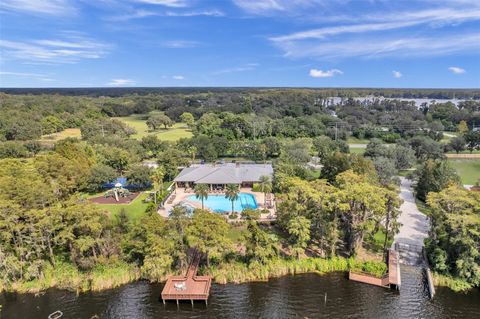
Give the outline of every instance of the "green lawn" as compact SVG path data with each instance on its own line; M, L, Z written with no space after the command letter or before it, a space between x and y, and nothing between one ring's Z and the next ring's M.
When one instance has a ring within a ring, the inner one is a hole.
M59 132L42 136L39 142L43 144L52 144L60 140L65 139L70 137L72 138L76 138L80 139L81 137L81 132L79 128L70 128Z
M461 179L463 184L471 185L476 183L480 178L480 159L449 159L449 161L455 169L459 175Z
M150 135L156 135L159 139L167 141L175 141L181 138L188 138L192 136L191 132L184 123L177 123L172 127L166 130L162 129L154 132L150 132L146 124L147 115L143 114L139 114L137 115L133 115L126 117L116 117L115 119L122 121L137 131L137 133L131 136L136 139L140 139L145 136Z
M473 150L471 153L469 150L466 150L459 152L459 154L480 154L480 150ZM458 154L454 151L451 151L446 154Z
M104 209L111 213L111 218L115 216L123 209L125 209L127 215L130 220L136 220L140 218L144 215L146 210L148 206L148 203L143 203L143 200L148 197L148 193L144 192L138 196L135 200L128 204L95 204L100 208Z
M350 144L368 144L370 141L370 139L359 139L355 137L351 136L349 138L348 136L347 143Z
M355 154L363 155L365 151L365 148L354 148L350 147L350 153Z

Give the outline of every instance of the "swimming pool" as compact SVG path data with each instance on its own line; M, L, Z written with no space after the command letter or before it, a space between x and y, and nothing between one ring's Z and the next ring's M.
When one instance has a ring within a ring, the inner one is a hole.
M217 194L219 195L211 195L209 194L207 199L204 200L204 206L215 212L220 213L231 212L232 208L232 204L230 200L225 197L225 195ZM234 202L234 211L240 212L247 208L256 209L258 206L254 195L247 193L238 193L239 198ZM192 195L187 198L190 201L202 203L200 199L197 199L195 195Z

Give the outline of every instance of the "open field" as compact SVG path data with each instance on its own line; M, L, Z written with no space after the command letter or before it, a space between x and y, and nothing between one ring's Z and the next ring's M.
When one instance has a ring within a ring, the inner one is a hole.
M478 154L476 155L480 154L480 150L474 150L471 152L468 150L464 150L466 151L462 151L458 153L459 154L464 154L468 155L473 154ZM449 152L448 151L447 156L455 157L457 154L456 152Z
M472 185L476 183L480 178L480 159L449 159L449 161L453 167L454 167L461 179L463 184Z
M48 145L57 142L57 141L71 137L72 138L76 138L80 139L81 137L81 132L79 128L70 128L64 130L60 132L55 133L46 135L43 135L39 141L40 143Z
M348 136L347 143L350 144L368 144L370 141L370 139L366 139L366 138L363 139L359 139L355 137L351 136L349 138Z
M183 123L176 123L170 128L166 130L162 129L154 132L150 132L146 124L146 115L142 114L138 115L133 115L126 117L116 117L115 119L122 121L137 131L137 133L131 136L136 139L140 139L145 136L150 135L156 135L160 140L171 141L175 141L181 138L188 138L192 136L191 131L187 129L186 125Z

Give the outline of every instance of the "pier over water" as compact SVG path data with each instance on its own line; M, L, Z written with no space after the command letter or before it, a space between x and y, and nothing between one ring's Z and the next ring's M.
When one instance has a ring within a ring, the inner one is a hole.
M176 300L178 305L179 300L190 300L192 303L196 300L203 300L207 303L212 280L211 276L196 276L201 258L202 254L195 249L192 254L192 260L185 276L173 276L168 279L161 294L164 304L166 300Z

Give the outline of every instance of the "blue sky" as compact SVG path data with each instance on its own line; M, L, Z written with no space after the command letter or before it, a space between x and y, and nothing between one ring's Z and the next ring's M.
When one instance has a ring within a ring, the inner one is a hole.
M399 0L395 1L381 0L172 0L1 0L0 7L0 87L194 86L297 86L320 87L429 87L480 88L480 0Z

